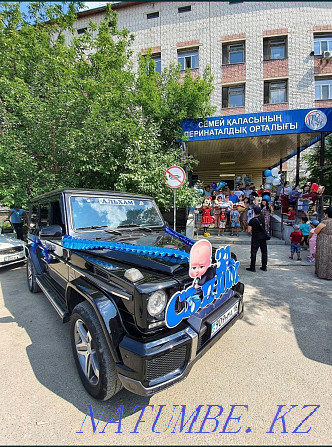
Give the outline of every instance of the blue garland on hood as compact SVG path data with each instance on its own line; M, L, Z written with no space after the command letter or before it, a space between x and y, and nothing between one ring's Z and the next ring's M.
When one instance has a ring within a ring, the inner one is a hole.
M78 250L94 250L107 249L136 254L160 258L165 258L169 257L178 259L182 261L189 261L189 253L179 250L160 247L155 247L134 245L115 242L90 240L75 238L68 235L64 235L62 241L64 248Z

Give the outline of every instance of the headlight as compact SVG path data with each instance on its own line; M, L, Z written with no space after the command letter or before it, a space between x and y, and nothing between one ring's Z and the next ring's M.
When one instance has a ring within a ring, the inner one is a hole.
M163 290L159 290L149 295L148 300L147 309L149 314L154 317L160 314L164 309L166 305L166 300L167 296L165 292Z

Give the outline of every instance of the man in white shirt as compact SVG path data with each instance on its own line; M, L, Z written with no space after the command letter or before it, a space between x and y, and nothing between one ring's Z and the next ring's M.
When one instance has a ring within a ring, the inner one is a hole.
M249 186L250 185L246 185L245 189L244 189L243 193L245 196L245 197L249 199L252 192L252 191Z
M241 190L240 189L238 184L235 188L234 194L239 198L242 194L243 196L243 191Z

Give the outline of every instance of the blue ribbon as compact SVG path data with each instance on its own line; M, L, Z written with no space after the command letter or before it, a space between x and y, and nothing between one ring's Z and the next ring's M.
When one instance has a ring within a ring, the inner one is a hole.
M93 250L108 249L151 257L164 258L175 258L176 260L188 262L189 260L189 254L184 251L173 249L168 249L161 247L155 247L134 245L115 242L90 240L75 238L68 235L64 235L62 241L63 247L68 249L81 250Z
M190 247L194 245L195 241L192 240L186 236L179 233L169 227L166 227L165 230L166 233L181 241Z
M30 247L30 251L33 253L36 253L37 247L40 247L42 253L45 258L46 263L50 263L50 258L48 254L48 249L41 241L37 236L33 236L33 240Z

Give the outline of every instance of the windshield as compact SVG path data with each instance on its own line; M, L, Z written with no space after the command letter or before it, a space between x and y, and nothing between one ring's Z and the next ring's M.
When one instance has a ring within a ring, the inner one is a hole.
M115 229L120 227L124 228L126 227L130 228L136 226L142 227L157 226L163 226L164 224L155 205L152 201L144 199L134 199L115 197L104 196L96 197L90 197L72 196L70 200L72 213L72 222L74 229L95 229L110 228Z

